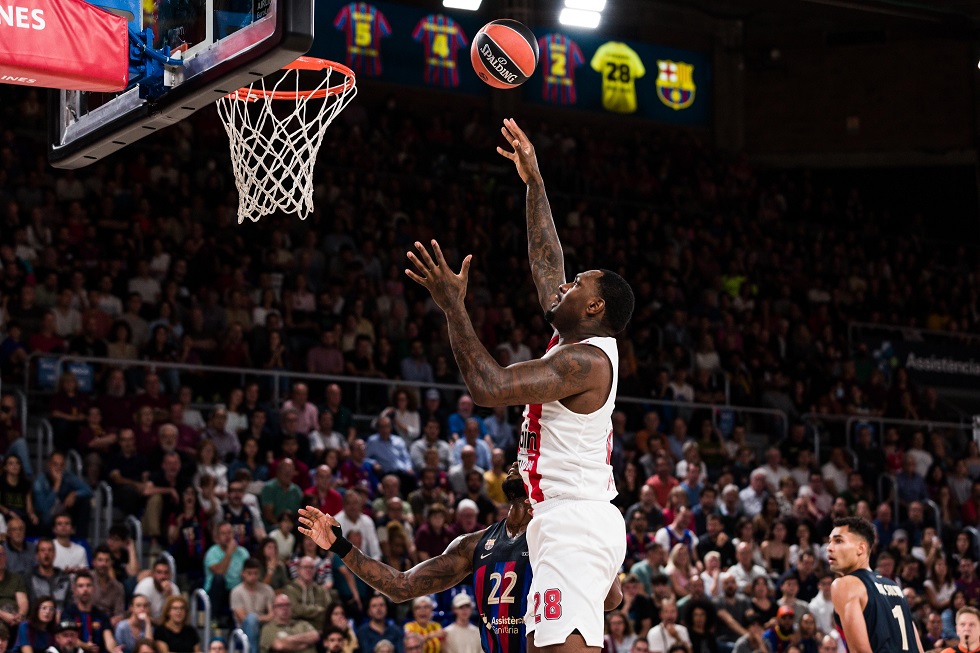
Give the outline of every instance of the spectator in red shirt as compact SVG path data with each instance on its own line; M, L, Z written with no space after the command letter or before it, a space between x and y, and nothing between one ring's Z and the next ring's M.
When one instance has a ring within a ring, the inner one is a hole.
M435 503L429 506L426 523L422 524L416 532L415 543L419 558L423 561L442 554L456 536L456 530L446 524L447 516L447 509L443 504Z
M124 373L121 369L115 368L110 371L106 380L105 392L100 395L97 403L102 412L104 428L115 430L132 427L134 409L131 400L126 394L126 385Z
M184 405L179 401L172 401L170 407L168 421L176 427L178 431L178 437L177 450L193 456L197 455L197 448L201 440L201 436L198 430L184 422Z
M49 311L45 313L42 319L38 333L33 334L29 339L28 343L28 347L32 352L47 353L60 353L67 350L67 342L63 339L57 336L55 330L55 319L54 314Z
M153 412L153 417L155 421L162 421L169 418L171 403L169 398L162 390L162 385L159 376L153 372L149 372L145 375L144 384L144 392L138 395L133 402L135 410L149 405Z
M159 442L158 429L154 419L154 415L152 407L146 405L137 409L135 416L135 425L133 429L136 436L137 448L142 455L147 456L157 452Z
M49 405L50 411L50 420L54 433L54 445L56 449L65 451L73 446L77 440L80 425L87 420L88 398L78 391L78 382L73 373L65 372L59 378L58 391L51 400Z
M324 463L316 468L314 485L305 490L306 501L319 509L324 513L332 515L341 511L343 507L343 500L341 494L334 489L334 478L331 468Z
M980 481L973 482L971 497L961 505L961 514L964 524L975 526L980 522Z
M669 496L672 489L681 483L672 475L672 471L670 463L665 455L661 455L656 458L655 468L657 472L646 481L654 490L657 507L662 510L669 505Z

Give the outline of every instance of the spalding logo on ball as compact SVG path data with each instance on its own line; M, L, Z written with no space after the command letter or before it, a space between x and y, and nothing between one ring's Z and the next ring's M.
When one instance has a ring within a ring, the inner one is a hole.
M503 89L515 88L525 82L534 71L538 62L539 52L538 44L531 30L521 23L510 19L502 19L490 22L479 31L473 40L471 48L471 62L479 78L490 86Z

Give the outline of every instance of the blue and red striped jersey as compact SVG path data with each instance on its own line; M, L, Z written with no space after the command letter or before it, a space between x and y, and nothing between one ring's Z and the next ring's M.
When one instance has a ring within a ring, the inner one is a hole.
M477 611L482 620L481 637L484 653L519 653L525 650L526 631L523 618L527 608L527 600L532 578L532 572L529 562L529 551L525 532L513 538L508 537L505 519L487 529L474 550L473 558L475 595Z
M345 31L346 39L347 65L357 73L372 76L379 76L382 72L382 63L380 47L381 39L390 36L392 32L386 17L373 5L363 2L352 2L341 9L334 21L334 28Z
M459 77L457 63L457 49L468 46L468 40L461 28L453 19L441 14L430 14L419 21L412 34L412 38L423 43L425 63L424 81L428 84L453 88L459 85Z
M543 85L542 94L545 101L552 103L565 105L576 103L575 80L575 68L584 64L584 57L578 45L565 35L558 33L551 33L539 39L538 43L541 54Z

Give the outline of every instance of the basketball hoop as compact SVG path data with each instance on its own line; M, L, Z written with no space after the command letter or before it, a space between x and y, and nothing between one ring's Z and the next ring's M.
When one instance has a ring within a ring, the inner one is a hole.
M229 138L232 164L239 196L238 223L242 223L247 217L255 221L277 211L297 214L304 220L313 210L313 172L317 154L327 128L356 94L355 74L346 66L323 59L301 57L283 68L282 76L267 90L265 78L218 99L217 108ZM313 90L301 90L301 76L304 71L327 71ZM284 106L288 111L278 111Z

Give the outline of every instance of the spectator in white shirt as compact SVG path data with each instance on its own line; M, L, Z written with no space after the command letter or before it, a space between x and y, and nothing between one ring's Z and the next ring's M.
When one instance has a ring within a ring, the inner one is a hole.
M71 306L73 296L70 289L66 288L59 293L56 305L52 310L55 318L55 331L57 335L63 338L68 338L76 335L81 332L82 323L80 312Z
M53 528L53 532L55 536L55 556L54 565L67 573L71 574L84 569L89 569L89 562L85 548L70 539L74 532L71 515L61 514L55 517Z
M357 529L363 536L363 544L362 551L369 557L380 560L381 554L380 546L373 520L362 512L367 498L364 491L357 487L347 489L343 499L343 510L334 516L345 534Z
M144 301L151 304L155 304L159 299L161 291L160 284L150 273L149 263L145 260L140 260L137 265L137 275L128 281L127 290L131 293L138 293Z
M508 351L510 364L514 364L529 361L532 356L530 349L524 342L524 331L520 326L512 328L508 341L498 345L497 350L504 350Z
M461 593L452 598L452 608L456 618L454 622L444 629L445 635L443 646L444 653L481 653L482 649L480 630L469 621L473 610L473 600L467 593Z
M690 647L690 639L687 628L676 623L678 615L676 603L672 600L664 600L660 607L661 623L648 631L647 638L650 653L668 653L671 646L679 642L683 643Z
M746 593L748 589L756 578L763 577L768 578L768 574L765 568L760 565L754 563L753 558L754 549L752 544L748 542L742 542L737 545L736 554L737 564L733 565L729 570L735 579L741 592Z
M810 612L815 618L818 631L828 633L832 631L834 627L834 608L831 597L831 588L834 577L830 574L826 574L820 578L818 585L819 593L809 602L808 607Z
M164 604L167 598L171 596L176 596L180 594L180 590L172 580L170 567L166 560L160 559L154 564L151 575L140 581L133 590L133 595L144 595L150 601L150 613L154 620L158 622L161 617Z
M347 449L347 444L342 434L334 430L334 421L333 414L328 410L322 410L319 415L319 419L318 428L310 432L309 437L309 443L311 452L315 455L322 451L329 449L335 449L339 451L343 451Z
M766 482L770 492L774 493L778 491L781 482L784 477L791 475L789 469L782 465L782 455L778 448L771 447L766 450L765 457L766 462L763 466L758 467L756 471L762 471L765 475Z
M297 414L297 422L296 427L297 431L306 435L318 427L319 416L317 407L308 400L308 387L303 383L295 383L292 388L291 399L284 402L282 410L283 414L291 410Z
M766 473L760 469L755 469L750 476L750 484L739 492L739 498L746 516L753 518L761 512L765 501L769 494L767 488Z
M852 468L847 459L844 448L840 447L834 447L831 451L829 461L821 467L821 471L828 489L831 493L836 494L842 493L847 488L848 478Z

